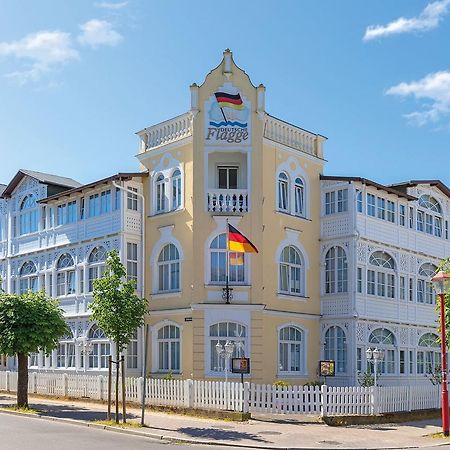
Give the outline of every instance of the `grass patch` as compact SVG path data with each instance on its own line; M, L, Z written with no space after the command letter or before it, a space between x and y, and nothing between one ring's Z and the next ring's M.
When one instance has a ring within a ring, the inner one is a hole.
M6 411L10 411L17 412L25 414L36 414L40 413L40 411L32 408L18 407L15 405L10 406L0 407L0 410Z
M97 420L93 422L96 424L115 427L122 428L141 428L143 427L140 422L132 421L128 421L125 423L119 422L118 424L113 420Z

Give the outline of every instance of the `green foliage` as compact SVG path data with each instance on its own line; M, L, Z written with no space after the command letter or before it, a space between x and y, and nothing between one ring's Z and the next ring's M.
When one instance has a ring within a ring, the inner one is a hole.
M57 347L59 339L70 332L64 320L62 311L57 301L47 297L44 292L35 292L30 291L21 295L0 293L0 353L11 356L21 353L27 354L41 350L48 353Z
M283 380L278 380L274 382L273 385L277 387L282 387L280 388L288 387L289 385L289 383Z
M170 381L174 379L173 374L173 373L170 369L169 371L164 377L164 379Z
M92 318L105 333L108 337L116 343L118 352L120 352L127 346L134 335L137 329L143 325L147 306L146 300L138 297L135 292L135 280L126 280L126 271L124 266L121 262L117 251L115 249L109 253L107 260L107 269L103 277L94 281L93 302L88 306L92 311Z
M441 365L437 365L434 370L429 372L425 375L430 381L433 385L441 385L442 383L442 372Z
M304 384L304 386L313 387L319 386L319 387L325 384L325 382L324 381L316 380L315 381L311 381Z
M365 371L367 372L358 372L357 376L359 385L362 387L371 387L375 385L375 383L374 374L369 371Z

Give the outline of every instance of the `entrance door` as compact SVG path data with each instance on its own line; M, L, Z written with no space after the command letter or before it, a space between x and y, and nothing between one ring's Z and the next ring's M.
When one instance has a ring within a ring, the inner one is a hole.
M237 189L238 171L238 167L234 166L218 166L218 189Z

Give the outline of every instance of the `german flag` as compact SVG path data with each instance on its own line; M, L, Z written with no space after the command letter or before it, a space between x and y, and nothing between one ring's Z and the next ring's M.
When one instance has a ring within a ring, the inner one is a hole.
M233 252L244 253L258 253L257 249L246 237L235 228L232 225L228 224L228 250Z
M240 95L239 93L235 95L230 94L221 92L217 92L216 91L215 96L220 108L228 107L233 109L240 110L244 109L245 105L244 105Z
M244 265L244 253L232 252L229 255L229 264L233 266L239 266Z

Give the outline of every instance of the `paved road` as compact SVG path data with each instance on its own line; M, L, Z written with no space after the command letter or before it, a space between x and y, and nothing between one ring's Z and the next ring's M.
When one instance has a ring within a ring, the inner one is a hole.
M0 450L87 450L126 450L130 449L135 450L145 449L158 450L169 450L174 447L178 450L188 449L192 450L205 449L210 450L214 448L219 449L224 447L199 446L191 445L187 446L167 443L146 438L74 425L37 419L32 417L1 414L0 419Z

